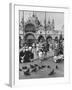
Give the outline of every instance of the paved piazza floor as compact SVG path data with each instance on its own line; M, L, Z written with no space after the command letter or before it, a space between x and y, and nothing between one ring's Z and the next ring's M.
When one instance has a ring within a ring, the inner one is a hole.
M33 62L25 63L19 64L19 69L22 69L20 70L19 71L19 79L25 79L38 78L46 78L59 77L63 77L64 75L64 62L59 63L55 63L53 60L53 57L50 58L45 60L44 59L41 63L39 59L38 59ZM46 66L44 68L40 69L39 69L35 72L31 72L32 70L30 67L30 65L33 65L36 64L39 66ZM29 69L30 75L24 75L24 69L21 68L25 66L27 66ZM54 73L51 75L49 75L52 70L54 70ZM50 66L50 68L47 67ZM57 65L57 69L56 67Z

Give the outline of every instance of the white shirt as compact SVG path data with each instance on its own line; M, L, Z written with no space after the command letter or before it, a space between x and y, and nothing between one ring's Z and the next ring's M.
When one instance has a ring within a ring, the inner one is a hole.
M42 56L42 52L40 50L38 54L41 59Z

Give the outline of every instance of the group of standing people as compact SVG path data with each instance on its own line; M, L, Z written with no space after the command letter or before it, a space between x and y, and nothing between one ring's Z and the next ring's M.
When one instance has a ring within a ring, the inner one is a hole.
M61 34L59 38L57 37L56 36L54 40L51 36L48 36L46 40L44 42L43 38L39 39L41 40L35 43L31 43L33 44L29 46L25 43L24 47L22 49L19 53L19 57L20 63L23 62L30 62L34 59L39 58L43 58L43 56L47 56L47 53L52 52L54 53L54 56L57 56L64 53L64 43L63 45L64 41L64 38L62 36Z

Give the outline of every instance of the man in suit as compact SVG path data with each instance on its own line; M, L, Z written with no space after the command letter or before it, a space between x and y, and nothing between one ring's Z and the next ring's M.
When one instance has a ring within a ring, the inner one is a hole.
M22 58L24 55L23 49L19 54L19 62L22 63Z
M28 50L28 47L24 53L24 63L32 61L30 60L33 59L34 56L32 52Z

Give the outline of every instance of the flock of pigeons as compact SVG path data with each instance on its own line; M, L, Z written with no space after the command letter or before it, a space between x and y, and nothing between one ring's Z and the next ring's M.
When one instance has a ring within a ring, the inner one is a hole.
M52 69L50 65L43 65L33 64L35 65L30 64L30 67L24 66L18 70L21 72L23 72L24 76L29 76L33 73L38 72L40 70L42 70L46 68L46 69L50 69L50 72L49 70L48 75L54 75L56 73L54 69ZM55 68L58 69L59 69L58 65L56 65Z

